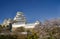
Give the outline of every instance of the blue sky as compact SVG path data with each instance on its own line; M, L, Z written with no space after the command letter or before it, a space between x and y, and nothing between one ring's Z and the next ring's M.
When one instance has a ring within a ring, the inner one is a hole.
M0 23L2 23L2 21L6 18L12 18L13 19L16 14L17 11L21 11L24 12L25 17L26 15L27 21L32 22L33 22L39 19L40 21L44 21L45 19L58 18L60 17L60 1L58 0L0 0Z

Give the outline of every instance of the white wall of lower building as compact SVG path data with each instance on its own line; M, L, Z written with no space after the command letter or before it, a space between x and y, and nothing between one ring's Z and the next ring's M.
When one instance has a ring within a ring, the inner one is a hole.
M19 27L23 27L27 29L30 28L34 28L35 26L35 24L33 23L29 23L31 24L12 24L12 30L13 30Z

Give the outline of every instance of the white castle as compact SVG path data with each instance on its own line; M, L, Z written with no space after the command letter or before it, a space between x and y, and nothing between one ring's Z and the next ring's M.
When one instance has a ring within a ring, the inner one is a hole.
M11 19L5 19L3 23L4 25L8 25L9 23L13 22L12 25L12 30L13 30L19 27L23 27L27 29L32 28L33 28L37 25L41 23L38 21L37 21L33 23L27 23L26 17L24 16L23 12L17 12L17 13L13 20Z

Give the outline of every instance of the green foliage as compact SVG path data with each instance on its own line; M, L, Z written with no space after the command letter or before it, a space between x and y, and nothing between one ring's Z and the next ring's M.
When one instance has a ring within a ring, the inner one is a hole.
M3 28L1 24L0 26L0 34L2 32L2 28Z
M17 39L16 35L15 37L11 35L0 35L0 39Z
M25 30L25 28L24 27L20 27L15 30L17 32L24 32Z
M28 31L27 38L25 39L38 39L37 33L31 32Z

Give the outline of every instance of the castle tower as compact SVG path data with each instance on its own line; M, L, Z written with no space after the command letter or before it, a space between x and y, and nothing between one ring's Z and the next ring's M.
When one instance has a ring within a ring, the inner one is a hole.
M15 15L14 21L16 21L15 24L25 24L26 23L26 19L24 15L23 16L23 12L17 12L16 17Z
M41 24L41 23L38 19L35 23L35 25L37 25Z
M23 16L23 12L17 12L17 13L13 20L14 20L14 23L12 25L12 31L14 31L19 27L24 27L26 23L26 19L24 15Z
M8 19L4 19L3 24L3 25L7 25L7 23Z
M10 18L6 19L4 19L3 24L4 25L9 25L10 22L11 24L13 20Z

